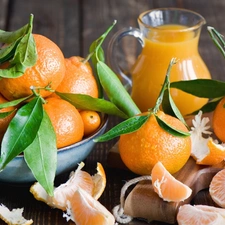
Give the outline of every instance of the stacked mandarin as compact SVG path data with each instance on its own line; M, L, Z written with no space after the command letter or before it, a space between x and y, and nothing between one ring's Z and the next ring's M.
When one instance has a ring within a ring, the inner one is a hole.
M27 69L23 75L17 78L2 78L0 81L1 102L10 101L25 97L32 94L31 87L37 88L42 87L38 91L45 101L44 108L50 118L56 134L57 140L57 148L61 148L76 143L96 131L100 125L101 121L101 118L98 113L90 110L83 111L78 109L68 102L62 99L52 92L43 88L49 85L51 89L66 93L86 94L94 98L98 98L98 86L91 67L89 63L83 58L78 56L74 56L70 58L65 58L59 47L53 42L45 36L37 34L33 34L36 45L38 58L35 65ZM4 118L0 119L1 127L1 138L3 135L12 116L12 114ZM9 63L2 64L0 68L6 68ZM8 110L5 107L1 112Z

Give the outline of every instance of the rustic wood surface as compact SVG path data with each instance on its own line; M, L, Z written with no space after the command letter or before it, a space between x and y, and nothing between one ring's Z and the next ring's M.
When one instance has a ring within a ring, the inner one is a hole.
M91 42L97 38L111 25L114 20L117 20L117 24L104 43L104 48L106 52L108 42L113 34L118 30L124 27L132 26L137 27L137 18L140 13L149 9L161 7L179 7L193 10L201 14L205 17L207 24L214 27L223 34L225 34L225 25L224 20L225 4L225 0L199 0L197 1L189 0L105 0L28 0L0 0L0 29L7 30L13 30L18 28L27 23L31 13L34 14L34 33L39 33L48 37L57 43L67 57L74 55L86 56ZM74 224L71 222L66 222L60 210L52 209L43 203L36 201L29 192L29 185L22 185L18 186L5 184L0 184L0 202L11 208L19 208L24 207L24 217L33 219L35 225L51 225ZM124 183L135 175L127 171L112 169L107 166L107 153L116 140L113 140L106 143L97 144L97 146L86 160L85 170L93 174L95 171L97 161L102 163L106 170L107 176L107 187L99 201L110 210L119 203L120 189ZM214 79L218 79L225 80L225 63L224 59L212 42L206 29L206 24L202 30L199 46L200 52L208 67ZM192 203L199 204L199 203L213 205L207 190L199 192ZM124 54L128 57L135 57L136 50L138 46L136 42L131 40L129 44L124 45ZM108 129L120 121L118 118L110 117ZM67 173L56 178L57 183L65 181ZM147 224L136 220L129 224L138 225ZM154 222L149 223L152 225L161 225L166 223ZM0 221L0 225L4 225L4 221Z

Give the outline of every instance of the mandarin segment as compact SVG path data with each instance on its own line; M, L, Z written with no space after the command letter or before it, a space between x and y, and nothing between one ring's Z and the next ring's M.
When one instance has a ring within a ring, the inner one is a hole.
M65 216L68 220L70 219L76 223L76 225L114 225L115 221L114 217L100 202L93 198L93 197L83 190L79 188L77 190L73 196L73 198L68 201L68 206L67 213Z
M96 80L91 67L89 63L88 62L84 62L85 59L81 57L77 56L73 56L65 59L65 63L66 69L65 75L62 81L56 90L59 92L65 93L84 94L89 95L92 97L97 98L98 96L98 88Z
M209 191L210 195L214 202L220 206L221 207L225 208L225 194L224 196L225 190L225 169L223 169L217 173L213 178L211 182L209 187Z
M152 169L157 162L161 161L165 167L170 173L174 173L181 169L185 164L190 156L191 150L191 141L190 137L178 137L174 136L161 128L158 124L154 115L151 115L145 124L139 129L131 133L125 134L120 136L119 145L119 150L121 158L124 163L129 169L135 173L142 175L149 175ZM188 130L182 122L176 118L163 113L162 111L159 111L157 116L176 129L188 132Z
M49 96L51 97L46 98L46 103L44 104L44 108L48 115L54 128L56 134L57 144L57 148L61 148L75 143L81 140L82 140L84 133L84 127L82 119L79 112L78 111L75 107L68 102L62 99Z
M30 68L26 69L25 73L21 77L15 78L2 78L0 81L0 91L5 98L9 100L12 100L28 96L28 95L32 94L30 87L34 86L39 88L39 87L43 88L47 86L51 86L51 89L55 90L61 82L64 77L65 73L65 67L64 56L61 50L56 44L46 37L38 34L33 34L36 45L38 58L36 64ZM44 90L40 90L41 97L46 97L53 93Z
M104 169L101 163L97 163L97 173L92 176L88 173L87 172L82 170L84 166L84 162L81 162L76 170L76 171L70 173L70 176L68 180L54 189L54 196L49 196L42 186L37 182L31 186L30 191L37 200L45 202L45 203L54 208L57 208L66 211L67 206L67 202L69 199L73 199L73 195L77 190L79 188L83 190L97 200L102 194L105 188L106 184L106 177Z
M225 223L224 211L221 216L220 210L216 210L218 209L215 207L213 207L207 210L206 208L196 207L189 204L184 204L186 205L180 206L178 211L177 218L178 225L221 225Z
M161 198L165 201L172 202L178 202L183 201L191 196L192 192L192 190L186 185L174 178L165 168L161 162L157 162L159 163L156 163L152 170L151 176L152 178L152 182L154 190L159 196Z

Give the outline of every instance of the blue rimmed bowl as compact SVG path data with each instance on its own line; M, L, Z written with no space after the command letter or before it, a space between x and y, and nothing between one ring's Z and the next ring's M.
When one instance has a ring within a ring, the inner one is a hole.
M89 137L85 138L81 141L69 146L58 149L57 160L57 167L56 176L61 174L65 172L73 170L77 165L77 164L86 159L91 152L94 148L96 144L93 139L99 136L105 132L107 126L108 120L108 115L104 114L102 117L101 124L97 131ZM5 168L0 173L0 182L9 183L30 183L36 181L32 173L28 167L24 159L23 155L19 155L9 162Z

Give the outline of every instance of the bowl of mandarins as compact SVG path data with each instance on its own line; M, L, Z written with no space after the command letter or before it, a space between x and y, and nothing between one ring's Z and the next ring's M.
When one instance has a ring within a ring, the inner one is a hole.
M29 49L29 56L26 60L26 65L17 70L20 63L20 55L15 63L7 61L0 57L0 139L1 147L0 170L0 182L21 183L32 182L36 180L53 180L55 176L73 169L88 156L95 146L94 139L105 132L107 125L108 115L104 113L85 106L89 103L89 99L98 99L98 86L90 64L82 58L78 56L73 56L69 58L65 58L59 47L53 42L45 36L37 34L33 34L31 39L28 40L27 45ZM17 51L26 53L26 49L18 44L26 35L27 29L25 29L20 39L10 39L10 42L3 46L6 55L10 46L16 41L18 47L12 51L17 55ZM81 108L77 101L81 98L82 104ZM1 38L6 41L8 39ZM2 78L1 74L5 74Z

